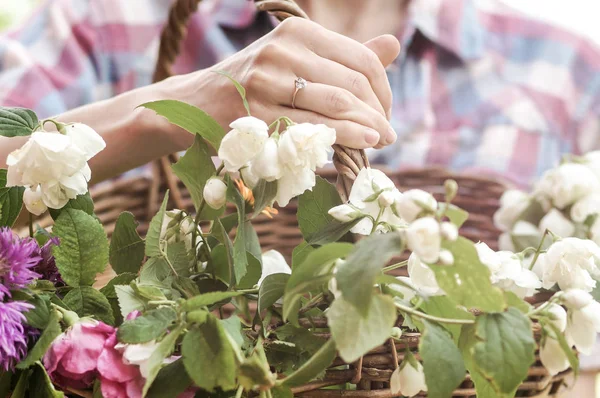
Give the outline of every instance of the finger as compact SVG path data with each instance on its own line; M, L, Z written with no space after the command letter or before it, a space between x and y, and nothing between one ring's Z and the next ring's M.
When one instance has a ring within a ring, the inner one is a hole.
M374 145L378 143L384 145L388 145L394 142L396 137L395 133L386 118L381 114L359 99L353 94L347 90L341 88L313 82L309 82L306 87L298 91L294 103L297 108L310 111L321 114L329 118L339 120L346 120L354 122L364 126L366 130L365 134L369 135L369 142L375 141L373 137L373 130L377 133L378 137ZM288 105L285 101L279 105Z
M351 69L343 65L325 58L320 57L314 53L310 53L309 59L300 60L292 63L292 68L296 75L304 78L311 82L325 84L342 88L351 92L358 98L369 105L375 110L386 117L386 113L377 96L373 90L367 77L361 73Z
M273 106L268 109L269 117L267 120L275 119L281 115L285 115L289 117L296 123L303 123L324 124L336 130L336 143L350 148L359 149L363 149L370 148L376 145L379 139L379 134L374 130L367 128L363 125L349 120L341 120L333 119L318 113L310 111L298 109L294 109L283 106Z
M396 37L392 35L387 34L380 36L376 37L364 43L364 45L370 49L376 54L383 65L385 67L391 64L398 56L400 52L401 47L399 42Z

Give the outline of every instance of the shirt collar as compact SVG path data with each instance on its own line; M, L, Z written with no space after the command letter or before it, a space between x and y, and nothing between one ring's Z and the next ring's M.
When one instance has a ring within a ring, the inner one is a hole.
M428 39L465 60L477 59L483 55L485 31L481 19L481 11L477 4L491 0L411 0L407 26L401 36L401 40L406 46L412 39L416 30L420 31ZM230 28L239 29L247 28L254 22L256 15L256 8L253 0L214 0L202 2L200 7L205 7L217 24Z

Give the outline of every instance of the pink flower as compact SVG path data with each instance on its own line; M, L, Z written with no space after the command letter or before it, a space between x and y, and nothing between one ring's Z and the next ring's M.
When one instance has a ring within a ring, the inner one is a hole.
M90 387L96 378L98 361L104 349L106 340L116 332L114 328L101 322L92 321L78 322L56 338L43 358L43 362L51 379L60 386L78 389L85 389Z
M141 398L145 380L141 375L139 366L126 364L123 358L123 353L115 347L118 343L115 331L105 342L103 351L98 359L98 363L97 367L101 384L102 394L104 398Z

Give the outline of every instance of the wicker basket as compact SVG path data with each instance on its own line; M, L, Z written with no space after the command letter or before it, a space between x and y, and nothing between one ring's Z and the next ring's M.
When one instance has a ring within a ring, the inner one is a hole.
M169 208L185 209L193 213L194 207L190 196L183 183L173 174L170 164L178 159L176 154L153 162L153 178L139 177L118 180L113 183L92 188L91 193L95 203L95 212L102 222L110 238L117 219L122 210L131 212L140 223L138 230L141 235L145 235L151 218L157 211L166 190L170 190ZM394 397L389 389L389 380L393 371L401 362L407 345L419 359L418 349L419 333L405 333L399 341L390 340L387 344L373 350L353 364L346 364L338 357L323 379L293 389L295 396L310 397ZM492 223L492 216L499 206L499 198L507 187L505 183L472 175L450 173L440 168L419 169L385 172L401 190L419 188L432 193L438 199L443 199L443 182L449 178L457 181L459 190L454 203L470 213L470 217L461 230L462 235L472 240L485 242L496 249L499 232ZM272 220L262 215L253 222L263 249L275 248L289 258L294 247L302 241L296 218L297 203L292 201L288 206L279 210L279 214ZM197 9L200 0L177 0L171 10L168 23L162 32L159 56L154 81L159 81L171 75L171 67L179 52L180 44L185 35L187 22ZM336 180L341 197L346 198L353 181L361 168L370 165L363 151L352 150L335 145L334 169L326 170L320 175L332 182ZM538 359L529 370L528 378L519 388L517 397L558 397L571 378L572 371L566 371L552 378L548 373ZM292 0L254 0L258 9L269 12L281 20L291 16L308 17ZM476 397L474 386L467 374L464 381L454 393L454 397ZM322 388L346 383L356 384L356 390L330 390ZM51 225L52 219L48 217L37 221L43 228ZM313 319L325 326L326 320Z

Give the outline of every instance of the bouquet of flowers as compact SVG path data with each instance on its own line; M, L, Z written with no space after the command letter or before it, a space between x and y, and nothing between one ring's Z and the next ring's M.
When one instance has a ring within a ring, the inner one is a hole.
M0 108L0 135L30 137L25 145L10 155L0 181L1 230L0 237L0 397L60 397L68 394L109 397L292 397L297 387L339 371L387 341L400 341L407 331L421 332L418 353L406 346L400 363L394 362L388 385L394 395L414 396L425 390L434 397L450 397L469 372L480 397L512 397L532 366L539 342L542 361L552 374L578 365L572 346L582 349L599 325L594 315L598 304L578 282L596 274L600 248L592 241L574 238L555 241L550 247L526 247L519 253L497 251L459 236L459 229L469 214L451 204L457 190L456 182L446 182L444 203L419 190L400 192L383 172L368 167L360 171L345 204L332 184L314 174L327 163L337 132L323 125L297 124L284 115L270 124L251 116L243 87L234 81L249 114L233 122L228 134L202 110L170 99L142 104L195 135L195 142L172 168L190 191L196 212L168 208L168 192L144 239L138 235L133 214L121 213L109 244L86 187L91 174L86 162L105 147L101 138L88 126L38 119L31 110ZM263 214L277 217L274 203L284 207L298 196L297 220L305 241L294 250L290 265L278 251L262 251L252 221ZM48 210L55 221L50 232L30 225L30 237L19 237L11 230L23 203L30 213L38 215ZM93 284L109 263L117 275L99 290ZM525 299L544 289L550 292L548 300L535 307ZM214 147L223 163L215 168L208 146ZM407 266L409 277L394 277L389 272ZM577 271L569 280L560 273L565 269ZM542 262L549 275L534 272ZM412 252L407 261L395 261L408 251ZM354 244L351 233L365 236ZM224 211L230 203L236 212ZM353 388L342 382L338 388Z

